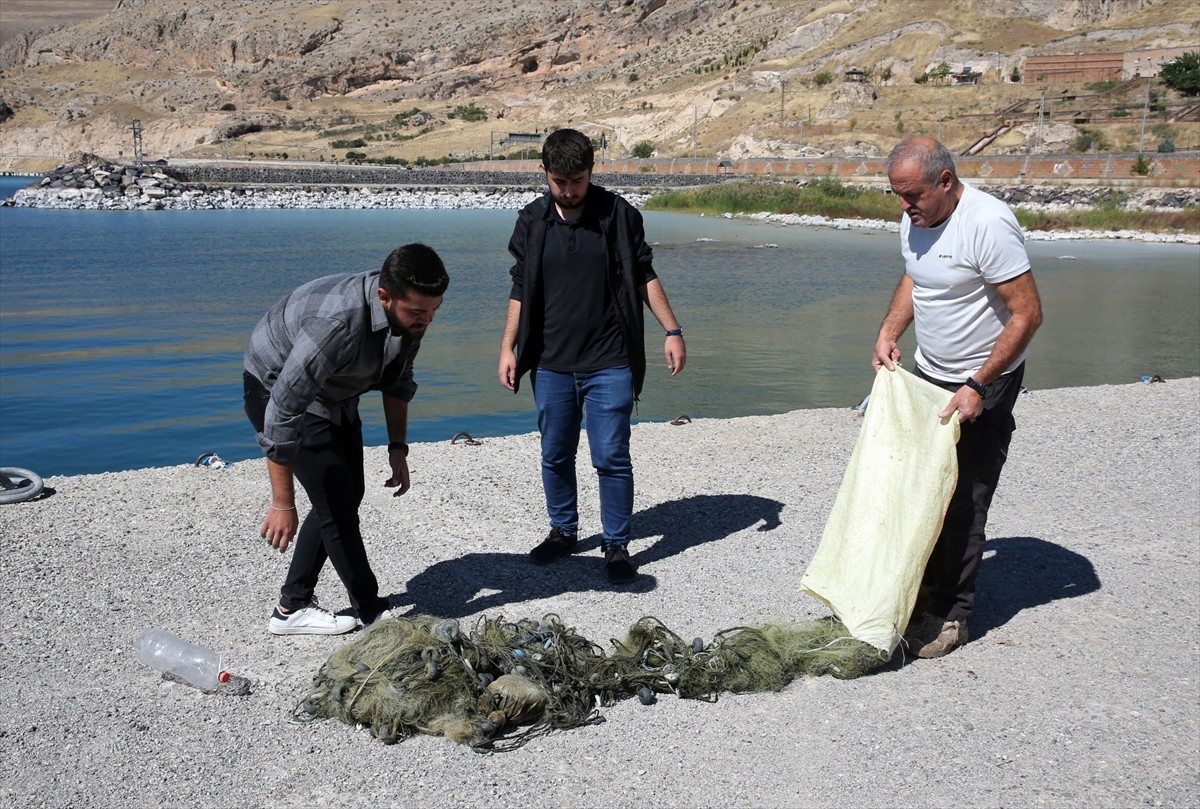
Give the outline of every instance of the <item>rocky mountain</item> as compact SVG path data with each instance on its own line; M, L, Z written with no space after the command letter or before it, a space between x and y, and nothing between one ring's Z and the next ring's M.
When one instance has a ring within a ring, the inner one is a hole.
M811 149L873 152L897 136L901 120L927 126L935 119L915 78L943 62L983 72L985 83L999 90L1030 53L1070 53L1188 46L1200 41L1193 0L970 0L936 4L904 0L801 2L790 0L430 0L118 0L108 13L70 25L21 31L0 46L0 168L31 160L58 161L80 150L113 156L131 153L135 128L146 153L160 156L274 154L324 159L335 155L331 142L361 140L363 153L401 157L486 154L510 132L531 132L562 125L590 126L624 152L647 140L663 155L775 152L804 142ZM841 78L849 68L865 69L874 82L848 86ZM975 103L986 106L988 92L979 91Z

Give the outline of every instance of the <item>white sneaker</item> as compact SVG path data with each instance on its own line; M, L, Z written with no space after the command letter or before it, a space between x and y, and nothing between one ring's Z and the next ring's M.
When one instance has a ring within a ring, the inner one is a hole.
M357 626L357 620L351 616L337 615L320 607L315 600L307 606L293 611L285 615L276 608L269 622L269 633L276 635L290 635L303 634L332 635L343 634L352 630Z

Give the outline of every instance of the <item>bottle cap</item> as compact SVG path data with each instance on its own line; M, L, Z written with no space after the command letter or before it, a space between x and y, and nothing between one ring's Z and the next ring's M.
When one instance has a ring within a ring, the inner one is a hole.
M230 678L230 674L226 671L221 671L218 676L219 682L224 683L229 682Z

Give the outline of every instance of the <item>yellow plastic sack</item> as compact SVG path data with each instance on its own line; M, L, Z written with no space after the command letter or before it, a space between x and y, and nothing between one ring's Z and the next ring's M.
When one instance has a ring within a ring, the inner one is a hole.
M941 528L958 475L955 446L960 435L957 414L938 419L952 394L898 367L893 372L881 368L874 381L861 431L817 551L801 581L801 590L823 601L857 639L892 654L911 615L925 567Z

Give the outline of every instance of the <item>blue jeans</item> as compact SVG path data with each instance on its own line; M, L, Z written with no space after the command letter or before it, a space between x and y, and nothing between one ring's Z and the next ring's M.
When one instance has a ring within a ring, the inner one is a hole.
M564 373L535 368L531 376L541 436L542 476L550 525L572 535L577 535L579 522L576 461L581 421L586 427L593 465L598 475L603 544L629 542L633 499L633 478L630 451L630 424L634 400L632 371L626 366L585 373Z

